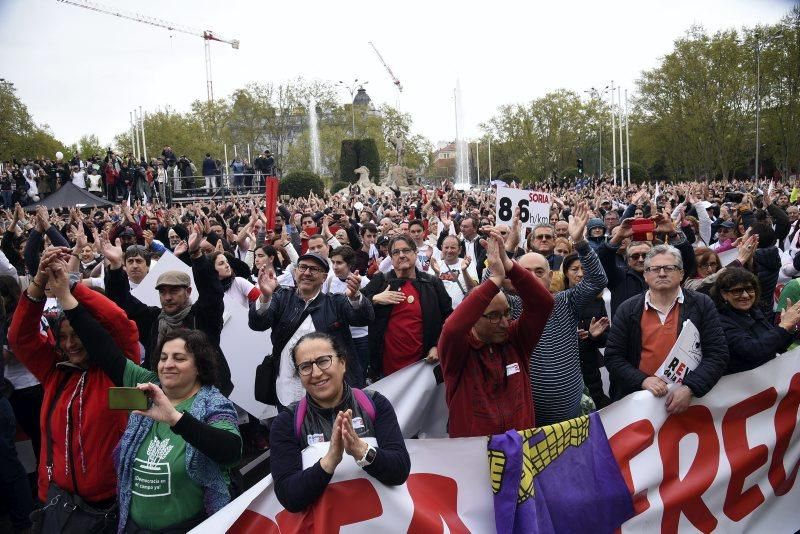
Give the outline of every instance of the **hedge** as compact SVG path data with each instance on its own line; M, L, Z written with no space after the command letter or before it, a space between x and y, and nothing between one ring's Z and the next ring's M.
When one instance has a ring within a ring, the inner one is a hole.
M319 175L309 171L295 171L287 174L280 182L279 189L279 195L288 195L294 198L303 197L307 197L311 189L317 195L321 196L324 192L324 184Z

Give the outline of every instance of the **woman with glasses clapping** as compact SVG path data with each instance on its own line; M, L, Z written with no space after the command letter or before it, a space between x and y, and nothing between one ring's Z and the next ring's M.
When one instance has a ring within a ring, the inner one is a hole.
M800 303L787 302L787 309L783 312L778 327L772 324L756 304L760 295L759 282L755 275L745 269L729 267L719 275L710 293L719 311L720 320L727 340L730 356L726 374L730 374L753 369L775 358L777 354L785 352L792 342L797 326L800 321Z
M325 333L313 332L301 337L291 350L293 364L305 391L305 396L280 413L272 425L270 435L272 473L278 500L289 512L300 512L315 502L325 490L346 453L370 476L387 485L399 485L405 483L410 471L410 460L394 410L389 401L379 393L352 388L344 382L348 362L347 353L335 338ZM307 445L329 442L327 453L318 461L304 470L302 452ZM376 446L366 441L366 437L375 438Z

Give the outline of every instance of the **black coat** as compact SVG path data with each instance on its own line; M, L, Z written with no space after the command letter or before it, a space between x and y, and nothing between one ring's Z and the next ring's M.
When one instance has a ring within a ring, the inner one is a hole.
M444 321L452 312L452 303L442 281L437 277L416 270L416 278L412 280L412 284L419 293L423 324L423 349L418 358L423 359L431 348L437 345ZM375 313L375 321L369 325L370 376L379 376L382 370L384 343L384 337L394 305L379 305L374 305ZM382 292L390 285L395 291L405 280L397 278L396 274L393 270L387 273L378 272L362 290L363 295L371 300L377 294Z
M720 321L725 334L730 355L730 359L725 374L730 374L753 369L775 358L776 354L786 351L793 341L793 334L771 323L757 306L753 306L749 312L739 312L726 304L719 311Z
M649 376L639 369L642 346L641 320L644 309L644 293L624 302L614 315L612 325L608 335L605 352L605 363L611 378L611 396L614 401L642 389L641 384ZM716 309L709 296L683 288L684 302L680 307L680 317L678 325L678 334L687 319L691 320L700 333L702 360L696 369L687 373L684 382L696 397L702 397L714 386L727 368L729 360L728 347Z
M271 328L272 351L276 377L278 375L281 353L304 319L304 309L311 318L316 331L326 333L337 339L345 348L352 359L356 354L349 326L368 326L374 317L373 306L365 295L356 307L350 303L345 295L320 293L306 306L306 302L301 299L294 288L280 288L274 293L268 306L261 308L257 302L250 303L250 309L248 317L248 324L251 329L257 331L264 331Z

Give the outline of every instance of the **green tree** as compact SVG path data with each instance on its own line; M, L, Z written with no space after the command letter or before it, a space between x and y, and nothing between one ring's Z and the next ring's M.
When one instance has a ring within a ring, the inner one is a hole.
M280 195L289 195L294 198L309 196L309 191L313 191L315 195L321 196L324 192L324 185L322 180L317 174L307 171L295 171L288 174L281 180L280 187Z
M6 161L14 157L21 159L26 158L36 158L40 157L54 159L56 151L61 151L67 154L68 150L64 144L52 136L47 125L39 125L35 123L26 106L17 96L13 83L5 81L0 81L0 160Z

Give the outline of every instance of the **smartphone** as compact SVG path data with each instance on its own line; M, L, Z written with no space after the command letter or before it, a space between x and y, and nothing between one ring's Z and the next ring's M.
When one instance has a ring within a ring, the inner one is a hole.
M148 406L148 401L145 392L136 388L128 387L110 387L108 393L109 405L109 409L114 410L147 410Z

